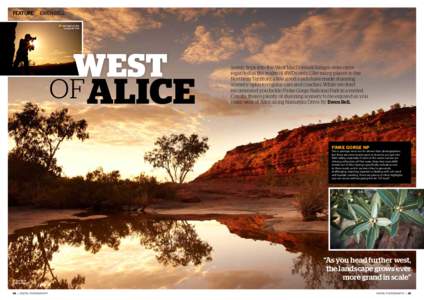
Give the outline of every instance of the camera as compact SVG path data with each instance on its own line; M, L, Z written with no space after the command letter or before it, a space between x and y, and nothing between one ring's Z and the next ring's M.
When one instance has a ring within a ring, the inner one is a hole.
M35 48L34 43L33 45L33 41L34 41L38 38L36 37L30 37L30 46L28 48L29 51L33 51Z

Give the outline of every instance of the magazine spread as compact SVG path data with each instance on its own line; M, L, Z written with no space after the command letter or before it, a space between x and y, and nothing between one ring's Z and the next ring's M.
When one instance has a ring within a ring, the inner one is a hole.
M2 299L33 297L45 299L172 298L260 297L279 298L290 295L308 296L313 289L318 297L336 297L332 290L352 298L360 295L419 298L423 297L424 194L419 133L422 129L420 95L419 43L422 5L416 2L386 6L378 1L357 7L321 6L317 3L243 4L157 4L101 7L107 3L73 4L35 4L1 6L6 18L0 20L0 76L4 87L2 160L4 168L4 245ZM232 294L248 290L254 294Z

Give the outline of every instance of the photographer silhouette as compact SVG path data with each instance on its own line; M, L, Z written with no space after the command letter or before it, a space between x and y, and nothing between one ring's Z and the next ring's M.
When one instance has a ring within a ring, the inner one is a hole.
M32 42L37 39L35 38L37 37L33 37L29 34L26 34L24 38L25 39L20 39L19 47L17 51L15 60L13 65L16 70L21 62L25 63L24 64L24 70L25 74L29 75L29 68L28 51L32 51L35 49L33 44Z

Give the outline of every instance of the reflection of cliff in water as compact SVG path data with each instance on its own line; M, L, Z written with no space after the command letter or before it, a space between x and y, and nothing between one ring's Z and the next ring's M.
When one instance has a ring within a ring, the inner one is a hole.
M86 279L78 273L69 280L59 278L55 275L55 271L50 265L54 254L59 251L61 246L66 245L76 247L84 247L85 251L96 254L104 247L120 250L122 239L129 236L135 237L145 249L153 250L156 259L161 265L176 267L180 266L199 265L212 260L212 246L199 237L193 225L187 220L182 220L146 215L136 216L118 215L99 219L83 220L68 220L49 222L45 225L19 230L9 236L9 288L30 288L34 289L43 288L82 288ZM306 288L369 288L375 286L374 282L342 281L340 273L326 273L324 256L347 256L353 253L328 252L326 234L297 234L271 231L263 229L266 216L223 216L203 217L195 216L189 219L200 220L215 219L226 226L233 233L240 237L255 240L264 240L283 245L286 251L298 254L293 260L291 271L294 276L302 276ZM415 267L415 257L413 253L403 252L399 255L411 257ZM391 256L396 254L384 252L374 254L381 256ZM374 255L370 251L366 255ZM281 256L285 255L282 250Z
M219 222L226 225L232 233L239 235L240 237L258 240L264 240L283 245L287 251L300 254L293 260L292 274L297 274L301 275L305 282L305 288L312 289L326 288L335 289L361 289L372 288L376 286L378 282L372 281L348 281L342 280L343 274L338 272L331 273L326 271L326 263L323 257L362 257L366 256L371 257L409 257L412 263L413 271L416 267L416 257L415 252L392 252L388 251L382 252L358 252L328 251L327 237L327 233L300 233L278 232L270 230L264 231L264 224L267 218L264 216L249 216L239 217L224 216L217 218ZM340 266L347 266L350 264L340 264Z

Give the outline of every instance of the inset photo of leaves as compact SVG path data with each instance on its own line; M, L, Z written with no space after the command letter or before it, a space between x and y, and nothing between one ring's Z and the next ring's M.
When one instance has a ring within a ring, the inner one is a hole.
M330 189L330 249L424 249L424 190L420 189L356 189Z

